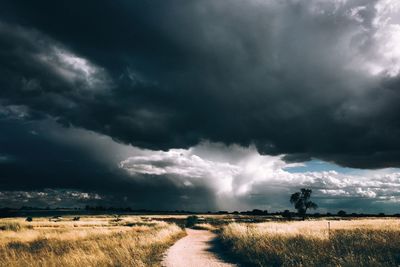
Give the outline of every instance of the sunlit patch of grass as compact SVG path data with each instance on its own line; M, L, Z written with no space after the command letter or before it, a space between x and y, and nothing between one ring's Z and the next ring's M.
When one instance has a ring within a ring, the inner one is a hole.
M353 221L336 221L331 224L331 230L329 234L327 221L314 221L279 223L243 224L230 224L222 228L221 237L223 241L232 252L248 262L258 266L398 266L400 262L400 229L398 220L357 220Z
M185 233L179 226L162 222L142 222L137 216L125 217L115 225L108 223L113 217L100 218L86 217L77 222L69 218L64 218L58 222L49 222L47 218L37 218L29 224L33 229L22 228L17 231L10 229L2 231L0 235L0 266L158 266L164 251ZM22 224L23 219L1 219L0 225Z

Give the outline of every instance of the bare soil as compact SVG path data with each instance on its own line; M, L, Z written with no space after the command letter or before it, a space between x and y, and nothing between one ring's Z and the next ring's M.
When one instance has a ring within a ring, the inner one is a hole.
M238 265L226 262L222 259L223 252L221 247L219 247L216 241L216 234L206 230L200 230L186 229L187 236L178 241L167 251L161 266L168 267L195 267L199 266L204 267L237 267Z

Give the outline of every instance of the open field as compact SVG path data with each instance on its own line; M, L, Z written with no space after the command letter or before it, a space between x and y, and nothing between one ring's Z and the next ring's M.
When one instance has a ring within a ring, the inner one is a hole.
M160 221L155 221L137 216L112 217L108 216L99 216L95 217L82 217L77 221L73 221L73 217L67 217L51 221L47 218L36 218L30 223L21 218L11 219L0 219L0 266L158 266L162 258L162 253L179 238L185 235L184 231L176 225Z
M198 215L196 223L191 230L194 234L216 232L229 257L226 261L243 263L248 266L398 266L400 262L400 220L391 218L382 218L331 220L284 221L279 218L263 216ZM35 217L32 222L26 222L24 218L0 219L0 266L160 266L164 252L187 233L182 228L187 220L188 215L155 215L93 216L82 216L74 221L74 216L67 216L59 218ZM186 261L183 256L177 257L182 263ZM186 245L192 248L195 244Z
M400 262L400 221L395 219L363 219L359 220L330 221L330 232L328 228L328 220L312 221L280 222L270 222L253 224L233 223L222 227L220 235L223 242L238 258L256 266L398 266Z

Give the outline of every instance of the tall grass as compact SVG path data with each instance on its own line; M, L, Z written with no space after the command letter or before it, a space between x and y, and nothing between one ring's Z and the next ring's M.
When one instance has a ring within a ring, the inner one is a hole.
M0 231L12 231L16 232L20 231L24 229L30 229L34 228L30 225L18 222L12 221L8 222L0 222Z
M326 221L318 221L286 223L266 223L251 225L233 223L222 228L221 237L223 241L231 251L250 264L257 266L400 266L400 235L399 222L394 220L388 220L379 224L380 220L365 220L359 221L334 222L329 235Z
M127 220L122 221L120 226L112 222L105 224L108 219L102 219L98 221L92 219L81 222L61 222L57 228L57 223L49 223L44 220L37 222L32 229L21 230L17 232L8 230L0 231L0 266L118 266L158 266L164 251L178 239L186 233L176 225L163 222L145 223L137 225L127 223Z

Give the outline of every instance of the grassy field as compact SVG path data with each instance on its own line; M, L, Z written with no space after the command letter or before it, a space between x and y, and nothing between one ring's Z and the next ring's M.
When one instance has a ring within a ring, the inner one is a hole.
M256 266L400 266L400 220L392 219L362 219L360 220L342 220L330 222L330 232L327 220L313 221L281 222L270 222L253 224L233 223L222 227L220 235L224 243L233 253L243 260Z
M185 231L176 225L184 226L187 215L155 216L127 216L117 217L105 216L83 216L74 222L73 216L58 218L34 218L32 222L26 222L24 218L0 219L0 266L148 266L159 266L162 255L174 242L185 235ZM264 218L267 222L258 223L262 217L235 216L204 215L198 217L198 222L193 228L218 232L223 243L236 259L249 265L260 266L400 266L400 220L387 218L373 219L331 220L329 225L327 220L319 220L278 222L271 218Z
M77 221L73 221L73 216L49 221L49 218L36 218L31 222L27 222L23 219L0 219L0 266L138 266L159 266L163 252L178 239L185 235L184 231L175 224L152 220L146 217L132 216L120 217L99 216L95 217L82 217Z

